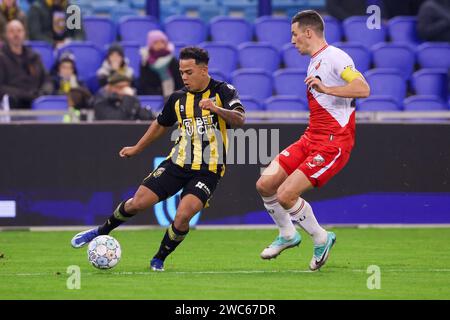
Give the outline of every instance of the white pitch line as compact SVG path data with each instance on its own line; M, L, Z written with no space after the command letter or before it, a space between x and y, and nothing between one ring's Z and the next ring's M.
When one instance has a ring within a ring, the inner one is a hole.
M309 270L236 270L234 271L166 271L166 273L171 274L240 274L259 274L270 273L274 274L279 273L317 273ZM93 272L81 272L82 275L86 275L90 276L95 275L150 275L159 274L159 272L152 271L144 272L106 272L102 274L100 271L95 273ZM387 269L381 268L381 272L418 272L416 273L424 272L450 272L450 269L431 269L427 270L419 269ZM5 276L55 276L57 273L0 273L0 277ZM345 272L347 271L361 273L368 271L365 269L353 269L342 271ZM65 275L65 273L60 273L60 275Z

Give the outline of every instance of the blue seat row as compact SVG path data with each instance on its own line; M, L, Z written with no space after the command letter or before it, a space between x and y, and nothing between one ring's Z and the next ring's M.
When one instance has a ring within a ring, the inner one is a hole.
M375 45L371 51L358 44L352 43L336 43L335 45L348 53L353 59L358 70L364 72L370 69L372 65L376 68L396 68L406 81L410 78L417 64L422 68L450 68L450 43L423 43L414 49L408 45L402 44L382 43ZM283 66L289 68L307 69L310 58L299 54L296 48L289 44L284 45L279 53L277 48L265 42L251 42L243 43L236 47L230 44L211 42L203 42L198 45L208 50L211 58L210 69L224 73L227 77L235 70L239 68L259 68L272 72ZM103 51L109 46L99 47L90 42L74 42L59 50L59 52L67 50L72 51L79 62L82 76L86 74L82 70L92 71L91 67L95 66L103 57ZM140 46L139 42L126 41L122 43L125 53L134 69L138 74L140 59L139 52ZM53 64L55 57L52 47L44 42L28 42L30 46L41 54L45 66L50 69ZM176 41L176 54L185 44Z

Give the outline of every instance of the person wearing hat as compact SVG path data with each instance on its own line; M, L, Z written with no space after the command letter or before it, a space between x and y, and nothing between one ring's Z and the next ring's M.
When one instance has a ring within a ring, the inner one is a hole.
M92 105L94 109L96 120L151 120L155 118L152 111L141 107L140 101L135 94L135 90L131 86L131 79L124 75L118 73L114 73L108 78L107 83L96 95L93 100Z
M91 98L91 94L89 90L82 81L78 79L78 75L74 55L69 52L63 52L58 61L53 67L51 72L54 90L53 95L67 95L69 104L69 107L79 110L80 109L85 109L89 107L89 99Z
M120 44L114 43L109 48L105 59L101 67L97 71L96 76L101 87L107 84L108 77L110 77L113 73L117 73L125 76L133 81L134 71L129 65L128 59L125 56L123 48Z
M174 46L168 40L167 36L161 30L153 30L148 33L147 40L147 47L140 50L142 61L140 69L140 74L138 88L139 95L162 95L166 98L176 90L180 89L184 86L179 71L179 65L178 60L173 56Z

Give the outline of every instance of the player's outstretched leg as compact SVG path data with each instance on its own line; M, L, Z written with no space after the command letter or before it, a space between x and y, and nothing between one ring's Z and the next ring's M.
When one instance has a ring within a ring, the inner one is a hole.
M154 271L164 271L164 262L168 255L174 251L185 238L189 231L189 222L193 216L203 208L204 204L199 198L191 194L187 194L182 199L178 207L174 222L168 227L162 240L158 251L150 262L150 268Z
M158 196L145 186L140 186L133 198L126 201L121 202L113 213L104 224L98 227L80 232L73 237L70 244L75 248L80 248L86 245L96 237L100 235L108 235L111 231L127 221L139 212L151 206L159 201Z
M261 252L260 257L263 259L270 259L275 258L284 250L298 246L301 242L301 236L296 230L291 220L289 215L286 211L280 204L277 199L276 192L278 188L287 177L287 173L283 170L275 159L264 172L256 184L256 187L263 200L265 208L276 224L279 230L279 234L273 242Z

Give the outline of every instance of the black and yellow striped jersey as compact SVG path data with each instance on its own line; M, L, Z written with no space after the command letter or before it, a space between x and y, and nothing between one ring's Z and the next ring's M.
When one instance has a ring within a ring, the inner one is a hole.
M236 90L232 85L211 79L206 89L200 92L190 92L185 88L173 93L165 104L163 109L157 118L158 123L163 126L169 127L178 122L179 136L167 159L171 158L174 163L188 170L207 170L222 176L225 171L226 155L228 143L227 129L231 128L222 118L208 110L202 110L199 106L199 102L203 99L212 99L218 107L233 110L244 110Z

